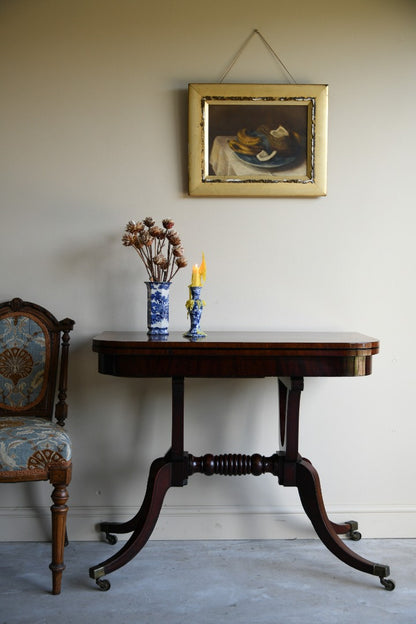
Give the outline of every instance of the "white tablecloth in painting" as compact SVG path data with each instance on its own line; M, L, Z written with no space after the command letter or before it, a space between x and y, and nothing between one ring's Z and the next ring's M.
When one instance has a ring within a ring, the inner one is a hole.
M250 176L275 177L277 176L294 178L301 177L306 175L306 166L304 162L292 168L286 168L279 173L279 169L270 171L266 168L264 169L256 167L242 161L228 145L229 140L235 138L231 136L217 136L214 140L210 156L210 164L216 176L224 176L228 177L237 176Z

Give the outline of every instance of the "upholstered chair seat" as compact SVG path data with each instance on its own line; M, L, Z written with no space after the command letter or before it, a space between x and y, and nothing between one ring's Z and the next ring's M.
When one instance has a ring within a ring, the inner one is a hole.
M0 305L0 483L6 483L49 480L53 487L52 496L52 560L50 566L52 573L52 594L60 594L62 575L64 568L64 546L67 541L66 523L68 494L67 487L70 483L72 466L70 437L63 428L67 414L66 398L69 342L69 334L75 323L69 318L59 321L49 312L41 306L16 298Z
M0 419L0 477L1 481L12 480L32 480L34 476L47 478L49 467L52 463L56 465L69 466L71 461L71 441L69 435L58 425L43 418L15 416Z

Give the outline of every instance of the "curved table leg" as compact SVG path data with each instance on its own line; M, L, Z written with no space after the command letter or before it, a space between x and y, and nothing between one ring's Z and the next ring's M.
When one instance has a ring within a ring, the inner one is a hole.
M159 470L166 462L166 458L158 458L152 462L148 478L145 496L142 504L137 514L132 518L125 522L103 522L99 524L99 530L105 533L106 540L111 544L115 544L117 541L117 537L112 533L121 534L129 533L136 530L140 530L147 516L152 498L155 480Z
M330 521L331 525L335 532L339 535L345 535L354 541L359 541L362 536L358 529L358 524L355 520L351 520L343 523L337 523ZM313 467L309 459L306 458L302 458L304 462L306 462Z
M394 582L385 578L390 574L389 566L377 564L363 558L349 549L344 542L338 536L335 527L340 525L334 525L329 519L326 512L321 491L319 476L316 470L308 460L300 458L297 464L296 473L296 485L298 489L302 505L320 539L329 550L336 556L345 563L356 569L379 577L382 584L386 589L390 590L394 589Z
M129 522L120 524L117 529L117 523L103 523L106 528L120 532L127 532L135 525L133 533L129 539L119 551L111 557L103 562L90 568L89 573L90 577L95 579L100 589L107 590L111 587L109 581L101 578L105 575L118 569L130 561L142 548L148 540L157 522L166 492L172 484L172 463L160 459L154 461L151 468L145 499L141 508L137 515Z

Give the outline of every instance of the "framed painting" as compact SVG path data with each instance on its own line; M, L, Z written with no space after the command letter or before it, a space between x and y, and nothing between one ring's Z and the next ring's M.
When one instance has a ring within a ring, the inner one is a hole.
M194 196L248 196L267 197L290 196L326 196L327 168L327 117L328 85L275 84L192 84L188 84L189 116L189 195Z

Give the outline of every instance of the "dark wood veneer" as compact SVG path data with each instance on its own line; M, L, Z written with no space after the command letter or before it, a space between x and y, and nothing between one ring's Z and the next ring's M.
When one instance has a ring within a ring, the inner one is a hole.
M93 350L99 353L99 372L106 374L127 377L171 377L178 374L187 377L231 377L304 376L350 376L367 375L371 373L371 356L379 352L378 340L356 333L314 332L256 332L244 334L239 332L212 332L206 339L191 342L178 333L171 334L166 341L150 340L144 332L105 332L93 339Z

